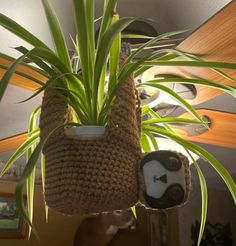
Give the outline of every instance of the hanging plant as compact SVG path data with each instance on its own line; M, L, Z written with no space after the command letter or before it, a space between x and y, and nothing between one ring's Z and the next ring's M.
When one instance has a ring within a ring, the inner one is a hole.
M46 201L46 214L49 206L63 213L74 214L81 210L88 212L98 212L125 209L135 205L139 200L149 207L159 208L155 202L145 199L143 183L146 177L143 169L138 167L142 156L142 151L147 153L158 149L158 142L153 135L157 134L173 140L184 147L188 152L191 159L193 153L208 161L221 176L236 202L236 189L234 181L226 169L209 153L200 147L177 136L167 123L206 124L190 104L175 92L166 86L166 83L182 83L207 86L224 91L235 97L236 93L234 88L199 78L159 78L152 80L135 82L134 79L153 66L177 66L208 67L225 77L225 74L220 70L225 68L236 70L236 65L231 63L217 62L206 62L193 55L172 49L153 50L148 48L159 41L165 40L183 32L181 31L172 32L153 37L149 37L138 35L125 35L126 38L142 38L148 40L126 57L121 56L121 31L138 18L120 18L116 13L117 0L104 1L104 9L97 42L95 42L94 17L94 0L74 0L75 21L77 30L77 37L73 40L76 59L72 64L69 54L68 49L57 18L47 0L42 0L54 44L54 50L50 49L47 45L14 21L0 13L0 25L33 46L31 51L22 46L15 49L23 54L11 64L2 78L0 85L0 102L3 96L12 75L16 72L19 64L25 64L26 59L38 67L26 65L46 77L47 81L43 83L23 73L20 74L41 86L28 100L43 92L44 96L42 101L39 129L36 123L40 108L33 112L30 121L28 138L11 157L1 172L1 177L21 155L27 153L27 163L23 174L16 187L16 202L20 213L36 233L33 223L33 206L35 166L38 159L41 155L42 182ZM141 88L150 88L165 92L187 111L193 115L193 120L178 118L162 118L147 105L141 109L137 91ZM197 163L193 160L199 175L202 192L202 220L199 238L200 243L206 218L207 206L207 191L205 179ZM182 155L175 154L175 160L180 163L184 163L181 170L189 170L187 163ZM28 205L28 211L24 210L23 189L27 183ZM157 160L162 163L159 154ZM186 191L189 187L186 182ZM165 180L164 176L159 179ZM143 50L147 52L142 55Z

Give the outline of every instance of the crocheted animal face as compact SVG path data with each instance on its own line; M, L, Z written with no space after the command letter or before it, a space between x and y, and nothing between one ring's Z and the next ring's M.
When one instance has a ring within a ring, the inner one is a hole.
M144 184L144 198L147 204L152 208L164 209L179 205L184 201L187 190L186 185L185 167L180 157L177 153L169 151L158 151L147 154L141 161L141 166L143 174Z

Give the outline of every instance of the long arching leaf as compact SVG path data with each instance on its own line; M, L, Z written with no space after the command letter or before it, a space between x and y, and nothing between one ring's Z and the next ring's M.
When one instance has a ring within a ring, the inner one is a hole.
M71 62L69 56L68 50L64 37L63 33L61 29L60 24L56 15L52 8L51 9L50 5L47 0L42 0L43 5L47 19L50 29L51 35L53 39L54 45L56 49L58 56L61 60L66 66L69 71L72 72Z
M7 172L17 159L18 159L33 145L39 141L39 129L38 131L34 133L34 134L27 138L25 142L18 148L6 163L4 167L1 171L0 176L1 177Z
M161 79L163 78L148 81L144 81L137 86L149 86L152 84L172 83L182 83L187 84L200 85L210 87L216 89L221 90L235 97L236 97L236 89L230 86L225 85L216 83L211 81L199 78L194 79L186 78L178 78L172 77L174 78L167 78Z
M180 96L172 90L165 86L158 84L153 84L149 85L151 86L158 89L163 91L169 95L170 96L184 108L197 119L204 125L207 127L208 127L206 123L203 121L201 117L193 107L186 101Z
M198 239L198 243L197 246L201 246L200 245L203 235L205 227L206 219L207 215L208 201L208 194L206 181L204 176L199 166L196 161L192 158L195 168L198 174L200 183L201 191L202 202L201 217L201 222ZM189 152L188 153L191 157L191 153Z
M105 0L104 3L104 10L101 24L99 32L98 41L98 46L99 46L101 39L103 35L110 25L112 21L113 12L114 13L115 13L117 2L117 0Z
M8 17L0 13L0 25L12 33L24 40L30 44L35 47L39 47L44 48L49 50L48 46L24 28L20 25Z
M145 66L177 66L196 67L203 67L208 68L223 69L236 70L236 65L235 63L219 62L198 61L163 61L159 60L161 61L151 62L153 61L148 61L143 64Z
M27 192L27 205L30 222L33 223L33 217L34 205L33 207L34 201L34 195L35 179L36 167L35 167L32 172L27 179L27 184L26 188ZM29 123L28 131L29 133L35 131L37 128L37 120L38 116L41 111L41 106L39 106L31 113ZM30 146L30 147L27 151L27 162L31 155L36 145L37 144L34 144ZM28 234L28 239L30 238L31 232L31 227L29 227Z
M1 101L3 96L6 90L8 85L11 78L15 72L18 66L23 60L27 55L29 53L26 53L26 54L22 56L17 59L13 63L5 73L0 81L0 103Z

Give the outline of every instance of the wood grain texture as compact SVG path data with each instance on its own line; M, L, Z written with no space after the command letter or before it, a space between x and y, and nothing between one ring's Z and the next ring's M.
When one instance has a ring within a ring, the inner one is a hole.
M206 61L236 62L236 1L233 1L196 30L187 38L177 46L177 49L186 52L199 55ZM189 77L191 78L196 76L222 84L236 87L236 83L226 79L209 69L203 68L172 67L155 67L149 70L150 75L149 76L153 78L154 75L161 74L171 74L179 76ZM198 96L193 100L188 100L192 105L202 103L223 93L222 92L214 89L197 86ZM236 72L231 70L225 70L229 75L236 79Z
M207 116L210 120L211 124L210 125L210 129L206 132L198 136L187 136L186 132L182 131L184 130L175 129L175 132L180 136L187 140L191 141L198 142L215 145L223 147L234 148L236 149L236 114L232 114L219 111L216 111L204 109L200 109L196 111L203 116ZM188 118L192 119L193 117L188 113L186 113L180 116L181 117Z
M173 208L166 211L168 211L168 228L167 232L168 238L167 236L168 246L180 246L179 229L179 221L178 210L177 208Z
M39 85L31 80L24 77L20 75L16 74L14 74L11 79L10 81L10 85L11 84L22 88L33 91L39 88ZM42 82L46 82L46 78L44 76L30 68L23 65L19 65L17 71L18 71L26 74L37 79ZM12 61L11 61L6 58L0 57L0 65L2 65L8 67L12 64ZM4 74L6 70L0 68L0 80Z
M8 152L9 151L13 151L17 149L26 139L27 137L27 133L22 133L24 134L21 134L7 138L3 139L0 140L0 153Z

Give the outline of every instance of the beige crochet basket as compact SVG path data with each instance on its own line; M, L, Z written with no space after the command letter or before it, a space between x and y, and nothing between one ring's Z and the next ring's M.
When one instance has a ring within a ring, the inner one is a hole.
M133 78L129 77L121 86L118 91L114 105L110 113L104 136L100 138L75 140L67 137L64 132L64 129L60 129L51 136L44 147L43 152L45 156L46 166L45 200L49 207L64 214L74 214L83 212L88 213L97 213L105 211L110 211L126 209L134 205L138 200L139 189L138 184L138 162L141 157L140 140L140 105ZM71 121L69 106L58 97L53 89L48 88L45 92L43 99L40 120L41 137L45 136L55 127Z

